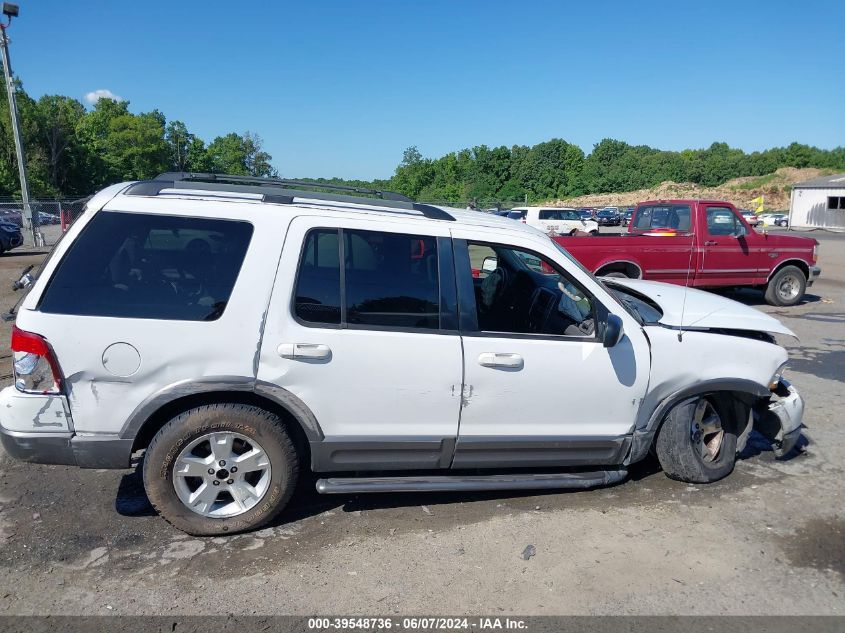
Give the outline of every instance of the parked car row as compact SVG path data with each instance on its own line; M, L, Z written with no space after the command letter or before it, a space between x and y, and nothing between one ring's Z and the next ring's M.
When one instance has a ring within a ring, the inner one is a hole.
M18 209L4 209L0 211L0 222L12 223L21 226L22 224L22 212ZM60 223L60 217L55 214L44 212L36 212L35 218L36 216L39 225L55 225Z

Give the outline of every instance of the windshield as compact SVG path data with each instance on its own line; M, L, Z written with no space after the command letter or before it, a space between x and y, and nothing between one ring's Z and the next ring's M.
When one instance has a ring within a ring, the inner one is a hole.
M643 324L651 324L656 323L663 317L663 313L657 304L640 294L624 286L620 285L608 280L602 280L601 282L611 295L619 301L625 309Z
M611 288L609 283L596 277L575 258L559 243L553 239L549 238L557 250L562 254L573 264L604 288L613 299L630 314L641 323L653 323L658 321L663 315L658 306L643 296L624 287L615 285Z

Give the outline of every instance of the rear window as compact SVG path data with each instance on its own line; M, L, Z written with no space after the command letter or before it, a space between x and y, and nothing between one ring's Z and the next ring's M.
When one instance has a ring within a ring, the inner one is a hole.
M522 210L524 211L512 211L507 214L507 217L510 219L518 220L526 217L526 211Z
M238 275L254 229L248 222L174 216L100 211L87 225L60 262L41 299L39 308L42 312L73 315L176 320L212 321L223 314Z
M655 229L672 229L681 232L689 232L691 212L689 205L649 205L637 208L633 228L642 230Z
M436 237L355 230L343 230L344 267L341 275L338 229L316 229L308 233L300 262L295 295L295 313L302 320L310 323L368 327L387 327L419 329L438 329L440 324L438 251Z

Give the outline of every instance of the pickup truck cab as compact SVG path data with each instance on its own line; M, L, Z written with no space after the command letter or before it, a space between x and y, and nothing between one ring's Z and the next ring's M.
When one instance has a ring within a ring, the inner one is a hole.
M589 270L599 276L623 277L653 280L702 288L733 287L750 287L762 289L769 304L788 307L800 302L806 290L821 273L817 264L818 242L812 238L771 234L755 231L732 204L722 201L695 200L644 201L636 206L627 234L620 236L607 236L595 241L560 237L552 238L564 247Z

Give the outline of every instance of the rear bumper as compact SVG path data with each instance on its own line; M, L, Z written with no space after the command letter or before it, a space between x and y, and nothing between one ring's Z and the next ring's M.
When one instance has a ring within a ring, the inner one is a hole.
M0 427L0 440L6 453L17 460L34 463L61 465L73 465L85 468L122 469L130 467L130 459L133 441L111 436L81 436L70 433L28 433L13 431Z
M0 442L11 457L24 461L37 463L75 465L86 468L125 468L129 466L133 440L120 438L115 434L88 434L75 432L66 398L61 395L47 395L22 393L12 386L0 391Z
M820 267L816 266L811 266L809 269L809 274L807 284L807 286L811 286L815 280L819 278L821 271Z

